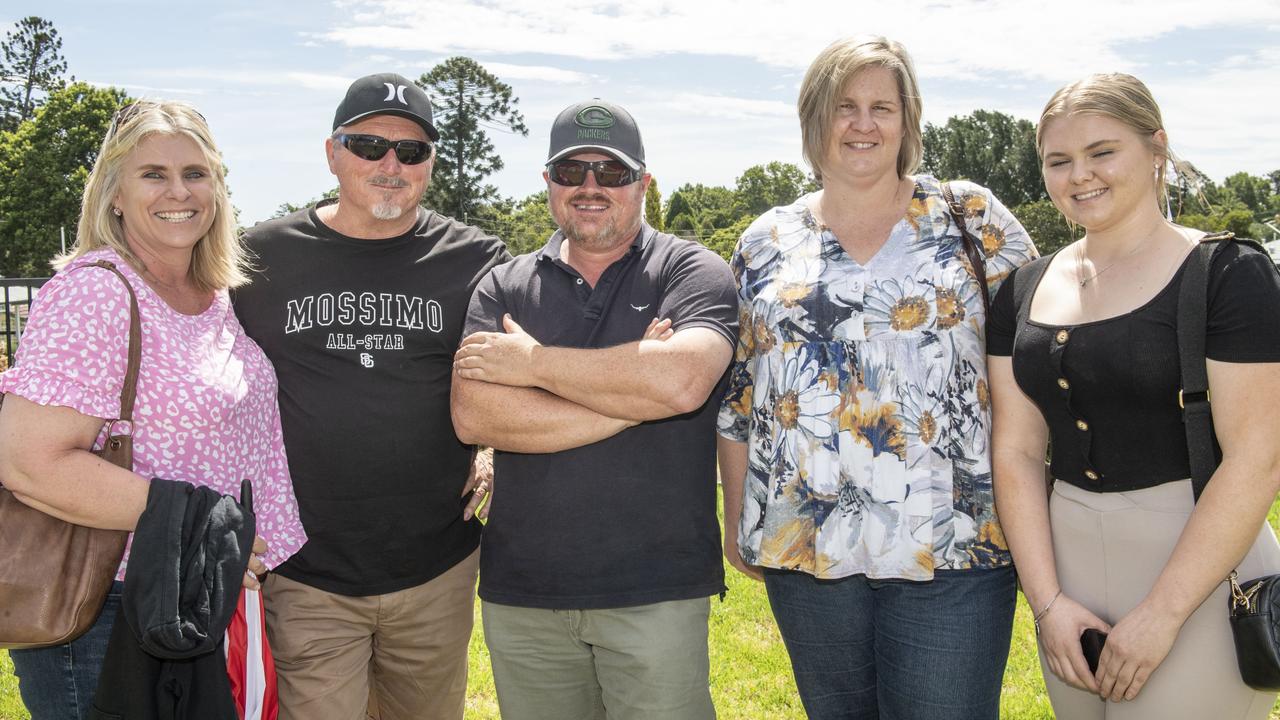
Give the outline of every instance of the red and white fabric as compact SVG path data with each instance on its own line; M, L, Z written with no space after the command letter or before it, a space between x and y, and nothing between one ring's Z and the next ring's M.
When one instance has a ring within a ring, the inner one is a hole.
M231 688L241 720L277 720L279 710L275 668L266 633L265 611L260 592L246 589L242 591L236 611L226 632L224 645Z

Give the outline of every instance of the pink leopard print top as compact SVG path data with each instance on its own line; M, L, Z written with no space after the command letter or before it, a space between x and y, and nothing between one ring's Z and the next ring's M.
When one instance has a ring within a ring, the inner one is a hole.
M301 548L306 539L294 497L283 444L274 370L260 348L245 335L234 313L226 290L218 291L210 307L198 316L187 316L174 311L112 250L98 250L86 254L39 289L17 352L15 368L0 374L0 392L16 394L36 404L66 406L86 415L101 418L118 418L127 360L129 303L127 291L116 275L104 269L81 267L100 258L110 261L128 278L138 298L142 332L142 354L134 416L134 471L141 476L192 482L238 498L242 478L253 481L257 531L269 544L264 561L273 568ZM116 577L124 579L124 563Z

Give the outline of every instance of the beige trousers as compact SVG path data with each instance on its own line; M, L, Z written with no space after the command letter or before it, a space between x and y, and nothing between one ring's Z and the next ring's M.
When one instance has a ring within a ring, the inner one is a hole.
M363 597L349 597L319 590L273 573L268 576L264 591L268 637L276 663L281 720L363 720L367 717L389 720L462 720L466 693L469 640L471 636L479 550L444 573L421 585L388 594Z
M1145 597L1163 569L1194 506L1189 479L1131 492L1095 493L1058 481L1050 500L1050 518L1059 581L1064 592L1110 624L1116 623ZM1041 666L1056 716L1064 720L1265 720L1277 696L1252 690L1240 680L1228 618L1228 584L1224 581L1186 621L1165 661L1157 668L1134 701L1113 703L1067 685L1050 672L1041 652ZM1254 544L1237 568L1242 580L1280 571L1280 548L1269 526L1264 523Z

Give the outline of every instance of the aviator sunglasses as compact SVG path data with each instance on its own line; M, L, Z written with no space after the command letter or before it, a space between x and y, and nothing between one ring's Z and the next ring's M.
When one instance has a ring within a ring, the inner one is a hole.
M368 161L377 161L382 159L390 150L394 149L396 157L402 165L415 165L426 161L431 153L432 145L428 142L409 139L394 141L375 135L361 134L343 134L336 135L335 139L354 155Z
M555 183L564 186L580 186L585 182L588 169L594 174L596 184L602 187L619 187L628 185L640 179L640 171L634 171L618 160L606 160L590 162L586 161L565 159L548 164L548 176Z

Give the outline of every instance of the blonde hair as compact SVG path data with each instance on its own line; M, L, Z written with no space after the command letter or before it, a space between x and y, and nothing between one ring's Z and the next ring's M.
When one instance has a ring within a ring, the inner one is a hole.
M53 268L60 270L73 260L93 250L109 248L140 272L146 268L129 246L124 233L123 220L111 211L120 187L125 161L144 139L154 134L185 136L193 140L204 156L213 182L213 221L208 232L193 248L190 272L192 283L198 290L207 291L239 286L247 282L247 261L238 233L225 181L225 169L205 118L192 105L174 101L140 100L123 107L116 113L85 186L75 245L69 252L54 259Z
M1036 131L1036 147L1042 163L1044 155L1044 132L1050 120L1077 114L1093 114L1112 118L1127 126L1140 136L1146 138L1153 153L1164 160L1158 164L1155 175L1159 206L1164 207L1168 200L1166 181L1166 167L1177 162L1167 143L1156 142L1154 134L1165 129L1160 109L1146 85L1136 77L1123 73L1103 73L1089 76L1060 88L1050 99L1043 109Z
M801 123L803 155L817 179L821 181L822 163L828 145L832 119L847 83L858 73L869 68L886 68L895 74L903 111L903 137L897 160L897 172L900 177L913 173L919 168L923 155L923 143L921 126L922 104L915 72L910 56L901 44L881 36L865 35L842 39L831 44L816 57L807 70L801 86L798 101L798 111Z

